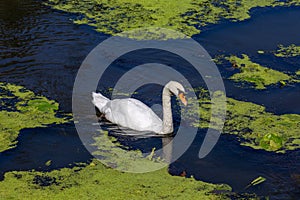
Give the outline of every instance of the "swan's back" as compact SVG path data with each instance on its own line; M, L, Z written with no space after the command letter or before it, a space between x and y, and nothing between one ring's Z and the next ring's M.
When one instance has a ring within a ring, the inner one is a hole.
M162 121L150 108L140 101L132 98L127 98L125 99L120 99L110 100L103 108L103 112L108 120L121 126L130 128L135 130L142 131L152 131L158 133L162 132Z

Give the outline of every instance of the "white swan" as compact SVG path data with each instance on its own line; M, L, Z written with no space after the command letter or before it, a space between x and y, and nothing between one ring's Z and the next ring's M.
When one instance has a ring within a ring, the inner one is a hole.
M147 106L139 100L133 98L119 99L110 100L99 93L93 93L93 103L105 117L109 121L124 127L139 131L151 131L160 134L168 134L173 132L173 123L171 105L171 94L177 95L184 105L187 105L187 101L185 97L185 91L183 86L179 83L175 81L169 81L165 86L163 90L162 96L163 110L163 121Z

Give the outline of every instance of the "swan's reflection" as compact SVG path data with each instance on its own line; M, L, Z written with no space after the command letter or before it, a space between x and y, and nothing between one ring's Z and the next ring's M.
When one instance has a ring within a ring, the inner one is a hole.
M157 153L162 152L158 155L156 154L155 157L159 157L167 163L170 163L172 160L172 156L173 146L172 142L174 135L164 135L158 134L151 132L147 132L137 131L119 126L108 121L101 117L98 124L94 125L100 125L102 130L108 131L108 135L117 138L120 143L124 146L129 147L129 149L137 149L142 151L142 152L147 154L150 153L153 148L157 149L155 150L161 149L161 151L155 151Z
M163 153L162 157L167 163L171 163L172 159L173 143L172 141L173 137L169 136L171 137L163 137L162 140L162 145ZM168 145L169 144L171 145Z

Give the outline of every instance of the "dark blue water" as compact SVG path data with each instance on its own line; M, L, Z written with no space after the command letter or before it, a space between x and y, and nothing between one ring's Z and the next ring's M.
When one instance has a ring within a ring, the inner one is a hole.
M73 166L81 162L89 160L93 158L83 145L77 134L74 124L66 124L62 125L53 125L46 128L40 128L26 129L22 130L18 140L18 144L16 148L0 153L0 178L2 179L5 172L13 170L21 171L34 169L39 170L48 171L60 168ZM51 165L47 166L45 162L51 160Z
M300 11L299 7L292 7L290 8L275 8L253 9L251 18L245 21L236 23L226 23L219 25L210 27L199 35L193 37L212 55L218 55L222 54L229 55L237 55L248 54L252 61L257 62L265 66L291 74L300 69L300 57L286 59L273 56L271 51L275 50L279 44L287 45L292 44L300 44L300 20L299 22ZM300 89L299 84L290 87L280 88L277 86L272 86L265 90L252 92L254 91L246 88L241 89L231 82L225 80L227 96L240 100L249 101L266 106L267 110L278 114L289 113L300 113ZM230 66L227 64L218 67L225 77L234 72L227 72L223 69ZM264 50L267 54L258 54L257 50Z
M1 27L0 54L1 58L0 67L0 80L25 86L29 89L58 101L65 112L71 112L71 103L72 89L77 71L81 63L88 53L99 43L108 37L103 34L99 34L86 26L75 26L70 19L72 15L52 10L42 5L39 1L31 0L21 1L17 0L0 2L6 6L1 6L1 16L0 21Z
M252 17L251 18L241 22L231 23L226 23L219 25L206 28L200 35L194 36L211 54L227 53L234 54L238 54L245 53L252 56L257 55L257 50L265 50L270 51L276 49L278 44L288 45L294 43L299 44L299 33L300 29L299 14L299 7L281 8L277 7L275 8L260 8L252 9L251 13Z
M74 25L69 19L74 15L53 10L33 0L21 1L16 0L10 1L1 1L0 18L0 29L1 33L0 48L0 80L25 86L38 94L46 96L59 102L62 110L66 112L71 112L71 99L73 83L79 66L88 53L99 43L109 36L95 32L90 27ZM300 191L299 182L295 177L300 174L300 151L293 151L283 155L271 153L240 146L234 136L223 135L214 150L204 159L200 160L197 156L203 137L204 130L199 130L197 137L187 152L176 162L170 166L170 173L177 175L184 171L198 179L215 183L229 183L237 192L254 192L260 195L269 195L273 199L298 199ZM279 43L286 45L292 43L300 44L300 8L279 8L271 9L253 9L253 17L243 22L235 23L226 22L206 28L202 33L193 37L203 45L212 56L220 54L237 54L246 53L255 61L275 69L291 73L300 69L299 58L290 59L278 58L269 53L263 55L257 54L257 50L273 51ZM39 170L50 170L73 165L77 162L86 162L92 159L81 143L73 125L50 126L46 128L26 129L21 131L17 148L0 153L0 169L2 176L5 171L34 169ZM296 84L282 88L278 86L270 86L268 90L258 91L248 88L244 88L226 79L234 72L226 70L228 63L223 66L218 66L224 79L228 96L241 100L250 101L266 106L267 110L276 113L300 113L300 86ZM169 55L162 53L157 57L149 57L149 53L141 51L133 56L128 55L118 60L113 64L110 75L111 80L126 71L126 67L140 64L151 59L174 67L174 58ZM119 137L120 141L134 149L138 148L147 151L154 146L161 147L161 138L140 139L124 137ZM141 88L144 93L135 96L145 101L149 105L160 102L160 96L154 97L149 96L153 87ZM265 183L245 190L246 185L259 175L268 178ZM179 59L175 61L181 66L183 72L192 75L188 66ZM111 85L108 78L106 85L99 86L99 89L104 90ZM53 160L50 166L44 165L47 160Z

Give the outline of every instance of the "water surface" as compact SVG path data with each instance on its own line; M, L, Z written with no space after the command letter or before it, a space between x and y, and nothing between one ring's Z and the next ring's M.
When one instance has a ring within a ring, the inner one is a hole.
M16 0L12 1L5 0L1 6L0 25L1 37L0 60L0 80L22 85L38 94L44 95L59 102L62 110L66 112L71 112L71 99L73 83L78 69L81 63L88 53L99 43L109 36L96 32L87 26L74 25L70 19L74 16L67 13L56 11L44 6L38 1L31 0L21 1ZM215 149L205 159L199 159L197 155L204 136L205 130L199 130L196 139L187 152L176 162L170 166L170 173L178 175L184 171L189 175L204 181L215 183L229 183L237 192L254 192L260 195L269 195L273 199L297 199L300 193L298 180L293 179L294 175L300 173L300 150L288 152L284 155L272 153L240 146L235 136L222 135ZM247 53L255 61L269 66L275 69L292 73L300 69L298 58L292 59L276 58L270 54L260 55L255 52L260 49L267 51L274 50L280 44L300 43L300 8L278 8L272 9L266 8L253 10L253 17L243 22L235 23L225 22L219 25L214 25L204 29L202 33L193 37L197 41L206 48L211 55L226 54L236 54ZM0 154L0 169L2 176L5 171L34 169L39 170L50 170L69 166L77 162L83 162L90 161L91 157L80 141L73 125L69 124L44 128L26 129L20 134L18 147ZM236 99L250 101L266 106L267 110L278 114L287 113L300 113L300 89L299 84L282 88L273 85L267 90L259 91L249 88L244 88L227 80L232 72L226 70L226 66L218 66L224 78L228 96ZM126 55L112 64L110 74L105 78L109 80L119 76L129 68L153 60L175 67L173 63L175 58L162 52L152 52L153 58L148 51L141 51L133 55ZM154 146L161 147L161 138L138 138L119 136L120 142L133 148L148 151ZM149 95L155 87L148 86L141 89L139 94L134 95L150 106L160 102L160 95L155 96ZM245 190L246 185L259 175L268 178L265 183ZM175 61L183 72L194 78L187 64L179 59ZM106 90L112 83L99 84L99 90ZM50 166L44 165L47 160L53 160Z

